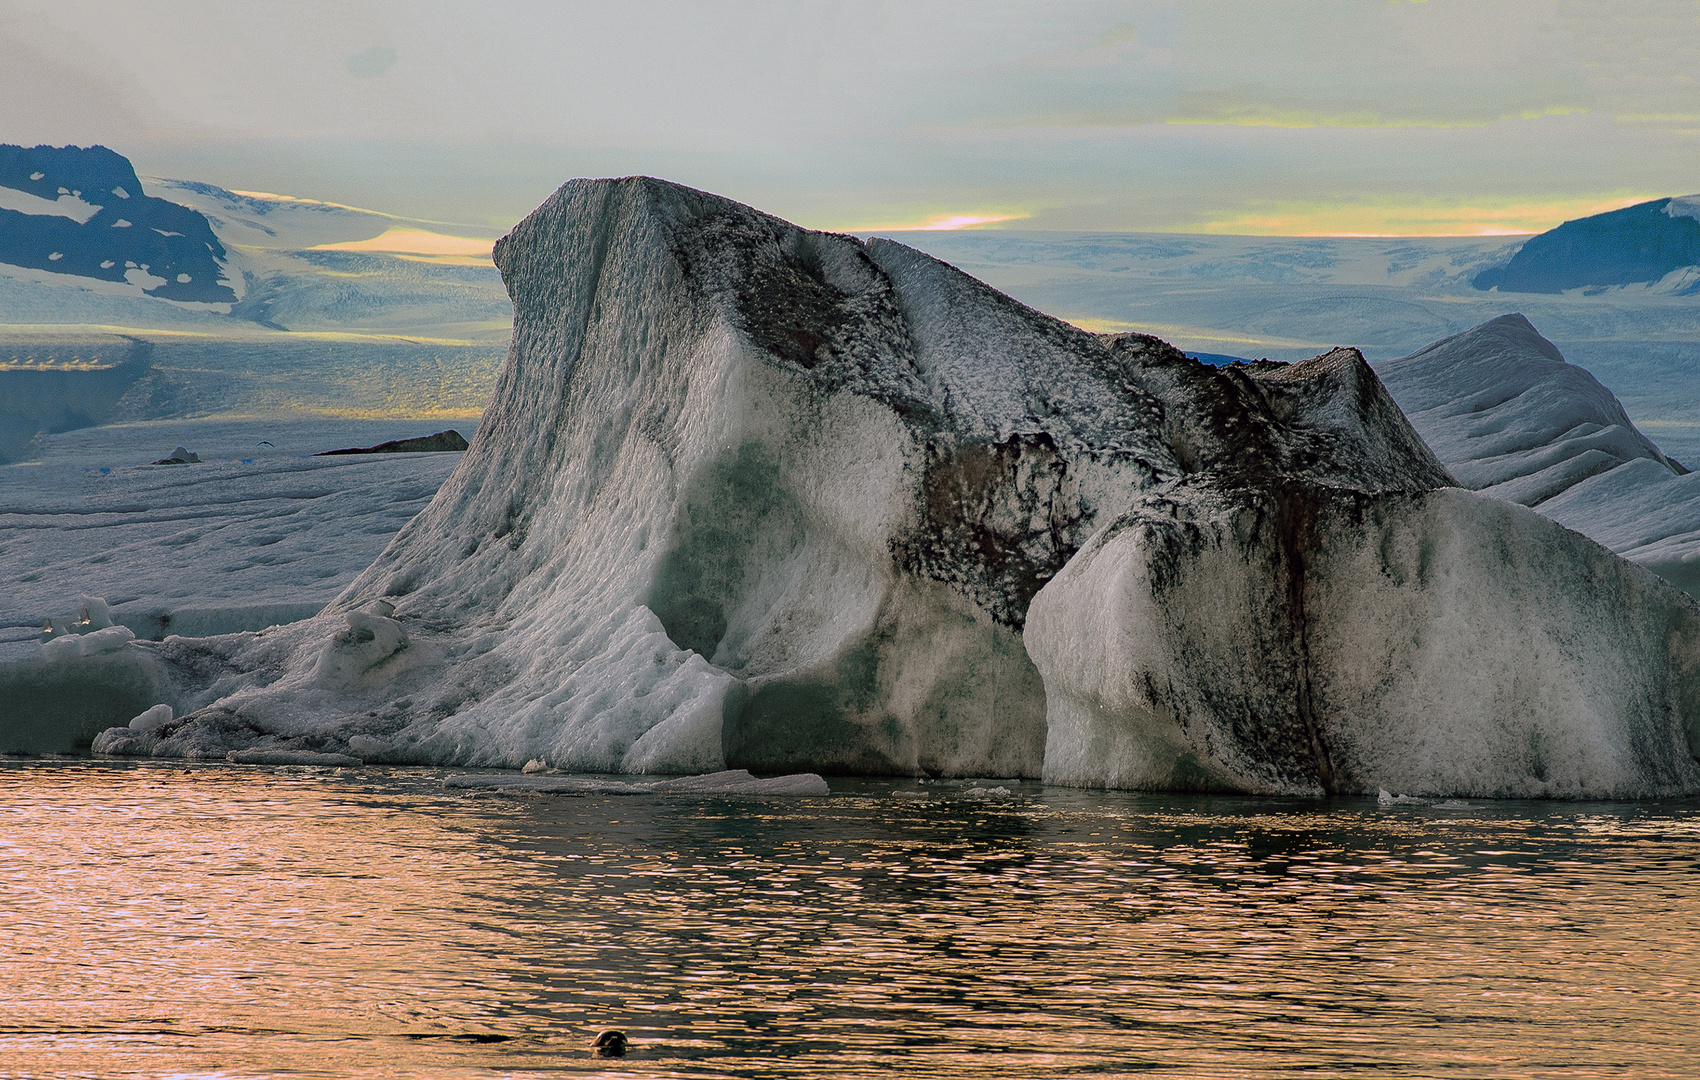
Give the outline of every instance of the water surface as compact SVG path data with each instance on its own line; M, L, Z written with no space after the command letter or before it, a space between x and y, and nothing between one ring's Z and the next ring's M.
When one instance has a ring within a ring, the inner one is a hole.
M1372 800L1298 801L1095 793L1013 784L1014 793L908 781L834 780L830 798L532 797L446 793L435 770L303 770L31 759L0 765L0 1076L525 1076L572 1073L665 1077L942 1076L1691 1076L1700 1042L1700 800L1634 804L1491 803L1379 806ZM606 1026L627 1030L635 1052L620 1062L590 1057L589 1039Z

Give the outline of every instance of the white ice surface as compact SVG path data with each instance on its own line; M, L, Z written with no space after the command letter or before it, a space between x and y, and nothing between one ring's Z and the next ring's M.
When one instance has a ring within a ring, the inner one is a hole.
M31 641L49 617L74 614L80 593L108 600L112 618L146 638L171 633L203 635L255 629L314 615L364 569L408 520L426 505L461 457L457 453L318 457L276 454L276 447L255 447L263 435L288 447L330 449L425 432L431 421L382 424L319 421L297 426L279 422L131 426L74 433L70 445L52 448L43 464L0 467L0 576L9 583L0 593L0 640ZM123 463L160 457L164 446L187 434L213 459L179 467Z
M1376 367L1377 373L1423 437L1464 486L1531 507L1700 596L1700 473L1684 473L1632 424L1620 402L1587 371L1572 364L1521 315L1506 315Z

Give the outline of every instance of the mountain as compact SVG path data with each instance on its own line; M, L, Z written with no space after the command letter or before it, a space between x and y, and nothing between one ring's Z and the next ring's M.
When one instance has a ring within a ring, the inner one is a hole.
M145 295L173 301L224 304L236 302L237 294L225 276L226 251L205 216L183 205L145 194L130 161L105 147L65 147L0 145L0 264L135 286Z
M1655 200L1606 213L1566 222L1525 242L1506 265L1482 271L1471 280L1476 289L1529 293L1558 293L1575 288L1597 288L1658 282L1673 271L1700 265L1700 195ZM1700 290L1700 278L1688 278L1676 284L1679 291L1691 294Z
M53 435L93 425L225 414L278 417L323 415L422 416L465 423L482 409L505 347L513 310L487 252L496 230L446 227L486 238L446 235L442 226L331 203L255 192L236 192L194 181L139 178L128 160L106 148L0 146L0 464L39 456Z
M809 231L725 199L649 178L569 182L494 249L517 315L507 361L470 447L428 507L317 617L257 633L119 646L92 659L50 641L28 672L35 688L87 684L96 663L149 673L175 720L104 731L99 752L220 757L234 750L330 752L380 760L639 772L731 769L1042 776L1061 784L1299 794L1399 792L1482 796L1631 797L1700 790L1700 609L1672 585L1522 506L1457 489L1355 349L1337 349L1303 363L1204 364L1145 334L1092 334L1037 312L903 244Z
M1620 402L1585 369L1571 364L1522 314L1508 314L1429 345L1405 357L1376 364L1377 374L1426 442L1465 487L1528 506L1670 580L1700 599L1700 477L1669 457L1633 425Z

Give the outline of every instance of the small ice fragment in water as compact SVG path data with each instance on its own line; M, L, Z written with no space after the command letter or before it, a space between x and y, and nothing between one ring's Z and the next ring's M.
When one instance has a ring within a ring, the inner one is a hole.
M128 728L140 732L149 732L170 724L174 717L174 711L170 705L161 703L149 708L129 721Z
M126 626L107 626L105 628L84 634L75 639L80 653L84 656L90 656L118 651L134 640L136 635Z
M391 749L391 744L385 740L362 734L356 734L348 738L349 749L355 754L368 759L382 754Z
M1425 800L1411 796L1392 794L1382 787L1378 792L1377 799L1378 805L1424 805Z
M362 766L363 762L359 759L347 755L299 750L253 748L228 751L226 761L238 764L275 765Z

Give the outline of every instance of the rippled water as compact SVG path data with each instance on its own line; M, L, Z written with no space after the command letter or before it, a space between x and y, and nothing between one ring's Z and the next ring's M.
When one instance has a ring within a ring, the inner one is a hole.
M1022 785L1008 801L950 785L838 780L827 799L450 795L429 770L328 772L33 760L0 766L0 1076L515 1076L575 1072L681 1077L1162 1075L1167 1076L1694 1076L1700 996L1700 803L1396 805L1087 793ZM591 1058L588 1040L603 1027L626 1029L635 1049L620 1062Z

